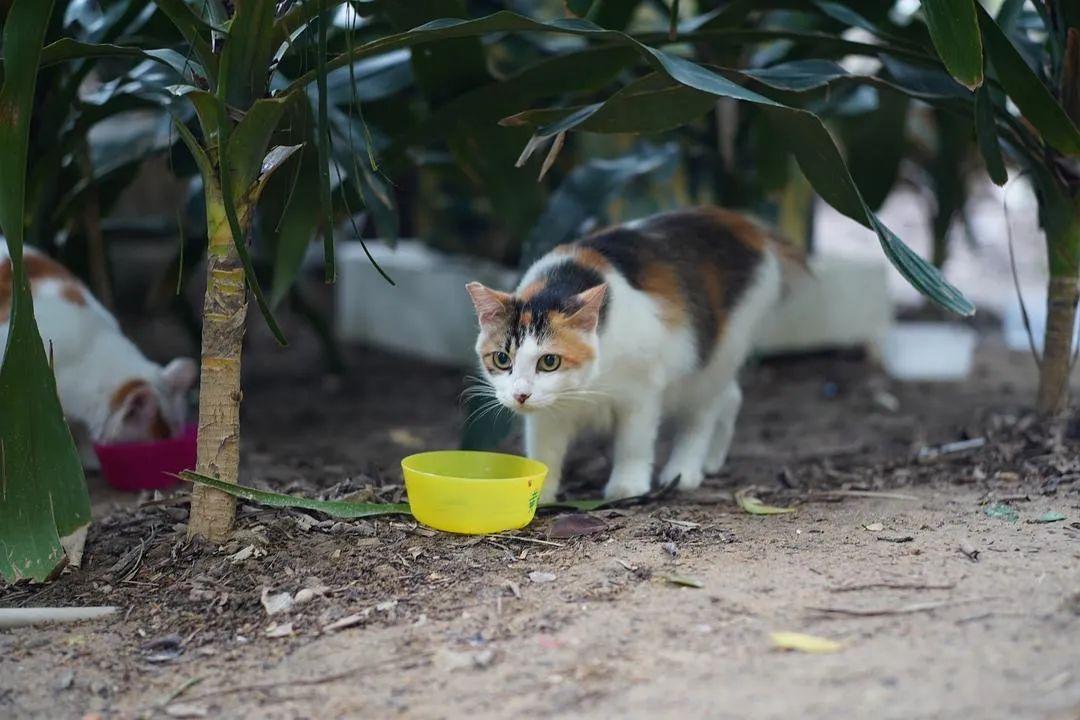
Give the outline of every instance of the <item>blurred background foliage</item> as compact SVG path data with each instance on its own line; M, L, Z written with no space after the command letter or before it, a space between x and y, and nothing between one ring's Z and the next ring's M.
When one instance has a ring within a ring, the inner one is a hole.
M326 76L332 221L341 238L418 237L435 248L519 266L551 246L593 226L677 205L708 202L749 210L776 222L795 240L809 245L815 189L835 205L850 201L848 189L822 187L826 165L808 170L799 148L823 138L793 136L792 120L761 101L745 102L663 78L645 54L615 36L499 30L415 43L333 64ZM900 182L921 189L935 243L931 261L946 262L952 227L966 227L965 203L971 180L989 165L994 181L1005 182L1005 164L1030 172L1042 196L1075 197L1075 139L1045 103L1059 98L1068 62L1068 27L1077 25L1075 4L1009 0L970 4L972 37L952 27L955 60L935 45L934 2L716 0L676 3L653 0L416 0L408 2L284 0L274 12L288 34L269 77L274 94L319 68L318 8L330 12L325 57L340 57L439 18L480 18L505 9L542 22L576 17L695 63L766 100L810 111L825 120L869 209L877 209ZM206 243L199 173L169 122L175 116L196 130L193 114L175 86L205 83L193 66L191 45L164 15L184 1L149 3L132 0L60 0L52 20L38 94L27 220L28 239L68 261L110 305L111 244L158 239L172 248L157 289L173 288L179 265L194 268ZM268 182L252 230L255 263L275 305L288 297L308 311L294 284L312 241L328 222L319 211L318 88L309 82L306 103L291 104L271 144L303 145ZM120 198L137 190L151 158L164 158L171 173L191 187L180 211L156 208L157 217L115 212ZM980 39L974 8L980 8L983 35L991 25L1010 45L1024 67L999 67L1008 49ZM1020 101L1001 70L1045 86L1042 96ZM125 51L64 55L64 42L119 46ZM894 263L923 278L916 257L886 249ZM222 0L187 5L196 17L211 17L213 6L231 7ZM546 143L556 146L543 162L515 162ZM566 122L570 111L602 105L599 115ZM982 82L984 63L989 79L975 91L950 76L967 71L972 87ZM946 288L937 299L956 311L966 309ZM939 289L937 278L927 275L931 296Z

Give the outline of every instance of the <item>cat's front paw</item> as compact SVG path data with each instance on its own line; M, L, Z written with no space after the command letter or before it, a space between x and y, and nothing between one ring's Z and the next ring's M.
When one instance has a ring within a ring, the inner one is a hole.
M560 480L556 477L548 477L545 481L540 494L540 504L552 503L556 501L559 490Z
M704 474L700 468L679 466L667 466L661 474L660 481L662 487L666 487L674 481L678 481L677 489L680 491L691 491L697 489L702 483L704 479Z
M646 494L650 491L651 479L651 468L646 466L623 469L615 468L605 488L604 493L605 498L610 500L628 498Z

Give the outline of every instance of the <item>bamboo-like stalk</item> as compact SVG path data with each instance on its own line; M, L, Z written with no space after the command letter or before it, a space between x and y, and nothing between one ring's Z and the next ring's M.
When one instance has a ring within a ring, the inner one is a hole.
M1046 418L1061 418L1067 410L1069 378L1072 364L1072 342L1075 325L1077 305L1080 300L1080 192L1075 191L1075 183L1066 182L1065 193L1073 192L1073 197L1065 197L1063 214L1068 216L1067 220L1050 224L1045 228L1050 270L1047 305L1047 322L1044 338L1044 354L1040 369L1036 405L1037 413ZM1080 29L1072 27L1068 29L1061 81L1063 107L1075 124L1080 124Z
M1072 342L1076 319L1077 304L1080 300L1080 266L1080 198L1074 199L1072 222L1058 232L1048 229L1047 237L1051 274L1048 285L1047 320L1044 337L1044 351L1039 373L1036 408L1041 416L1052 419L1062 416L1068 407L1068 389L1072 358Z
M235 247L226 216L220 188L208 178L204 178L209 242L207 258L207 285L204 302L203 317L197 472L230 483L238 483L239 461L241 383L241 357L247 309L247 292L242 264ZM188 536L219 543L228 538L234 520L235 500L231 495L203 486L196 486L193 490ZM237 208L241 227L247 227L252 209L246 204Z

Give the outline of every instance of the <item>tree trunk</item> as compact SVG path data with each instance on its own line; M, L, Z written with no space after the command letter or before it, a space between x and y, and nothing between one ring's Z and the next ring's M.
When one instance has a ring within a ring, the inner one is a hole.
M1040 369L1036 409L1041 416L1051 419L1061 418L1067 410L1069 377L1072 363L1072 344L1077 305L1080 295L1080 198L1074 176L1072 183L1067 179L1060 191L1065 195L1060 200L1042 199L1052 209L1063 205L1044 226L1046 232L1050 275L1043 360ZM1070 27L1067 33L1066 49L1061 78L1062 106L1074 123L1080 124L1080 28Z
M239 459L241 384L241 356L247 308L247 292L243 267L235 248L219 190L215 183L207 181L206 198L209 241L207 260L207 283L203 314L197 472L230 483L238 482ZM231 495L197 484L193 489L188 535L220 544L228 538L234 520L235 500ZM241 227L246 227L250 217L250 207L237 207Z
M1071 364L1073 330L1075 326L1076 309L1080 293L1077 276L1069 277L1051 277L1049 282L1047 306L1047 321L1044 338L1044 351L1039 377L1036 407L1039 414L1050 419L1063 416L1068 404L1068 387Z

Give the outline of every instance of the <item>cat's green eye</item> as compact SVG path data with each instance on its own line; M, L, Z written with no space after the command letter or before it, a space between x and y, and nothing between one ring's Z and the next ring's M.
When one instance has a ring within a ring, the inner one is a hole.
M501 370L506 370L510 369L512 362L511 358L508 353L501 351L497 351L492 353L491 354L491 361L495 368Z
M554 354L544 354L539 360L537 366L540 371L545 372L552 372L558 369L561 364L561 356Z

